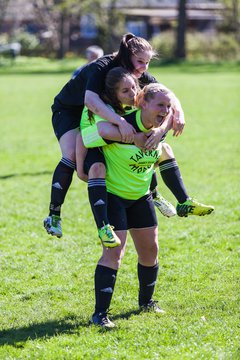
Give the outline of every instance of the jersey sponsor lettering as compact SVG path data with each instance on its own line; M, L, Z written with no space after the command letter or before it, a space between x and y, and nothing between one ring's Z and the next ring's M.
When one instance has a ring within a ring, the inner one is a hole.
M154 161L152 160L155 159L156 163L159 158L160 154L159 150L140 150L140 148L137 152L137 153L130 157L130 161L131 159L133 162L129 161L129 166L132 172L141 173L143 173L150 169Z

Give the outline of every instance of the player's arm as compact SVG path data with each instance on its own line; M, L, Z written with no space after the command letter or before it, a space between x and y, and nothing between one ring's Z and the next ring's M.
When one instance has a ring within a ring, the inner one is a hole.
M175 95L176 94L172 93L173 97L173 111L174 109L173 116L173 123L172 127L173 131L173 136L177 136L181 135L184 129L185 123L184 111L183 110L181 104L179 100Z
M106 121L99 121L97 125L95 124L85 128L81 131L84 146L87 148L101 147L106 145L110 142L105 141L116 142L122 142L122 137L120 132L117 126L110 123ZM142 133L135 133L133 142L136 146L143 149L146 141L146 135Z
M103 121L99 121L98 123L97 121L97 126L99 135L104 139L109 140L112 142L123 142L122 140L122 136L117 126L107 122ZM142 148L144 147L146 140L146 135L143 133L135 133L133 142L137 147Z
M111 123L117 125L121 134L122 140L124 142L130 143L133 142L134 138L135 129L122 117L115 113L108 107L106 105L97 94L92 91L88 90L86 90L84 103L93 113L98 115L107 120Z

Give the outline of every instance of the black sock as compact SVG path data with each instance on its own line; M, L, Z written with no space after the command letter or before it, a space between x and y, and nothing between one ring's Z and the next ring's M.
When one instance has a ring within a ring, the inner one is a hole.
M97 227L100 228L104 226L106 224L108 224L107 207L107 195L106 184L105 179L101 178L95 178L97 179L92 179L88 180L88 192L89 200L92 210Z
M73 174L75 169L75 162L72 161L66 158L62 158L58 165L57 166L53 175L52 182L51 197L51 201L49 209L50 210L49 215L56 215L60 216L61 206L64 202L65 197L68 190L72 181Z
M95 312L104 312L108 310L110 305L114 289L117 274L117 270L107 267L101 265L97 265L95 272L95 302L96 300L95 307Z
M152 177L150 185L150 190L152 193L153 199L157 197L159 194L157 188L157 175L155 171L154 170Z
M158 267L158 262L156 265L152 266L144 266L138 263L138 269L139 289L139 306L146 305L147 305L152 298L152 296L154 292L155 286L157 280L159 265Z
M160 173L164 182L176 198L177 199L179 203L184 203L189 197L188 195L185 187L183 181L178 165L175 159L173 159L175 158L163 161L159 164Z

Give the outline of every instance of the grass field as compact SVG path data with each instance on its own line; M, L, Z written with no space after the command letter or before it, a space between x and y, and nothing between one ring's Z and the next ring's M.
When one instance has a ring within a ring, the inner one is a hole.
M111 308L112 318L118 327L110 332L104 332L88 325L94 304L93 273L101 251L87 198L86 185L75 177L62 210L64 238L58 239L47 236L41 222L48 213L48 207L52 172L60 158L60 152L51 127L50 108L54 96L68 79L71 72L53 73L59 66L53 64L44 75L44 65L28 72L26 66L17 71L0 68L1 130L0 155L0 257L1 278L0 293L0 359L40 359L44 360L77 359L168 359L172 360L199 359L240 359L240 204L240 145L239 141L240 125L240 72L227 67L220 71L192 68L179 69L175 67L153 68L149 71L174 91L179 97L185 110L187 124L183 135L175 140L169 133L168 141L173 147L189 194L201 201L215 205L215 214L208 217L165 218L159 214L160 272L155 297L167 314L160 317L155 314L137 314L137 257L130 237L126 254L119 272ZM159 189L166 198L175 203L173 196L159 178Z

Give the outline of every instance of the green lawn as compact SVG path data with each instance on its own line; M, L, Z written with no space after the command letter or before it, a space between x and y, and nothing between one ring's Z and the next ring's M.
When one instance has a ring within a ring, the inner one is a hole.
M0 152L0 260L1 275L0 296L0 359L57 359L131 359L168 359L172 360L199 359L240 359L240 269L240 159L240 73L227 67L219 71L212 66L210 71L195 67L178 68L174 66L161 68L154 67L149 71L177 94L185 110L187 124L183 135L175 140L169 133L168 140L173 148L189 193L200 201L216 205L216 214L201 218L195 217L166 219L159 212L159 255L160 271L155 297L167 314L159 317L154 314L137 314L137 257L130 237L126 254L119 272L111 308L112 318L118 327L110 332L104 332L87 324L93 311L94 301L93 273L101 250L88 202L86 185L75 177L62 210L64 236L61 240L47 236L41 222L47 216L52 172L60 158L59 147L52 130L50 108L54 96L68 79L74 67L69 66L69 72L58 73L60 66L52 63L46 74L39 65L14 71L14 67L0 68L0 97L1 101L0 118L1 133ZM159 178L159 189L166 198L176 204L174 197Z

